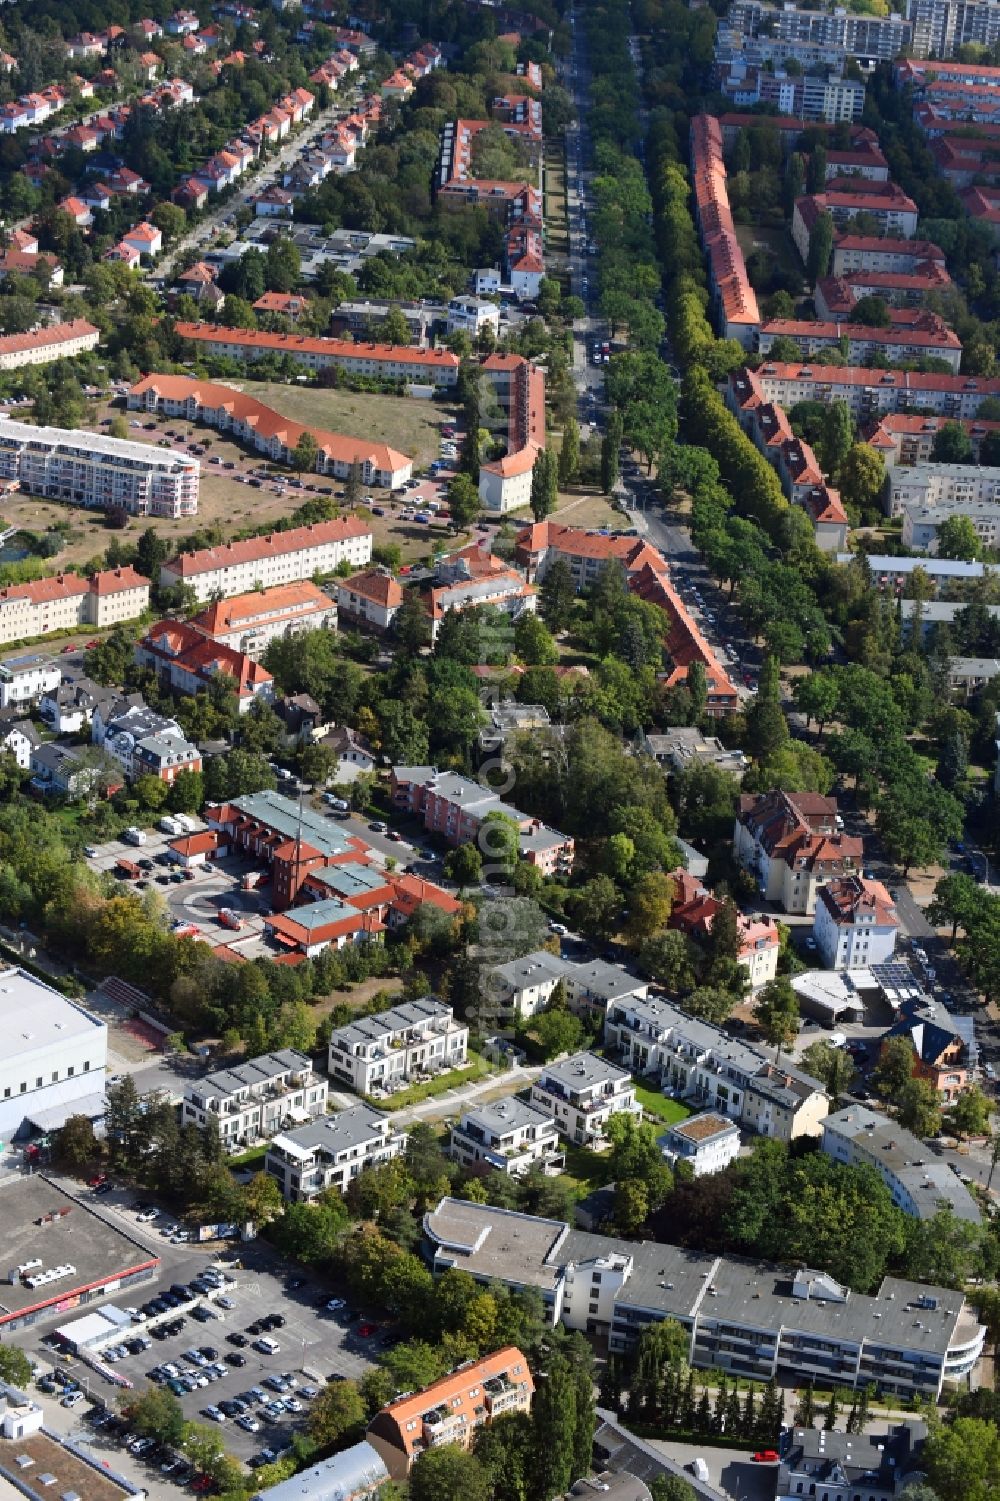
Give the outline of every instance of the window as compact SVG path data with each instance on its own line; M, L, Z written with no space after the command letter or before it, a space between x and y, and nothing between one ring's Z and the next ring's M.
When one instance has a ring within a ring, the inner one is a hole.
M36 1076L36 1088L41 1088L43 1084L43 1080L42 1076Z
M20 1093L24 1094L27 1090L27 1085L24 1081L20 1085Z
M67 1069L67 1077L69 1078L74 1076L75 1072L75 1068L73 1065L69 1065ZM89 1068L89 1065L84 1066Z
M51 1081L52 1083L56 1083L58 1080L58 1070L52 1072Z

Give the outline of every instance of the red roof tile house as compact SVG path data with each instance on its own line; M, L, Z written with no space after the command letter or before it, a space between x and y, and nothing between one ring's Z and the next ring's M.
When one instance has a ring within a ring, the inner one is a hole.
M692 120L690 136L691 174L699 231L708 262L715 310L721 337L737 339L747 350L754 347L754 337L761 321L755 292L750 284L742 251L738 243L728 197L726 169L723 152L723 134L719 119L702 113Z
M747 969L752 990L757 990L775 978L780 947L780 936L776 922L770 916L739 913L738 919L739 947L738 962ZM704 941L710 934L713 923L723 903L684 872L675 873L675 903L667 924L670 929L680 931L697 940ZM678 886L677 877L681 873L687 879Z
M122 235L121 243L138 251L142 256L152 259L161 252L163 241L161 232L156 226L144 221Z
M374 568L350 576L335 583L338 611L342 615L379 631L388 631L403 601L404 592L400 584L384 568Z
M762 897L790 913L815 914L819 887L837 878L854 876L863 857L863 841L844 834L835 799L812 793L791 793L772 791L765 794L742 794L737 801L733 851L735 862L755 876Z
M178 337L224 357L248 361L273 355L283 355L311 370L338 368L349 374L393 382L408 381L451 387L457 383L460 361L451 351L348 341L290 333L274 333L257 330L246 330L204 323L177 322L175 329Z
M146 636L135 645L135 657L138 664L153 670L162 686L180 694L194 694L204 689L221 673L231 678L241 714L248 712L255 699L270 701L274 695L273 679L266 669L246 655L215 643L192 625L164 619L150 628Z
M417 1458L429 1449L448 1443L470 1450L478 1431L504 1414L530 1412L534 1385L525 1355L516 1347L508 1346L478 1361L469 1362L418 1393L400 1397L376 1414L368 1428L367 1439L381 1456L393 1479L404 1480Z

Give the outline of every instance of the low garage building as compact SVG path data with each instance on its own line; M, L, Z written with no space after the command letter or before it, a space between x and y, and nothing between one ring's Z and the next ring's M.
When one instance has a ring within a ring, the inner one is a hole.
M186 869L194 869L204 865L210 860L221 858L228 854L228 842L218 830L206 830L200 832L179 837L171 841L167 848L173 862Z

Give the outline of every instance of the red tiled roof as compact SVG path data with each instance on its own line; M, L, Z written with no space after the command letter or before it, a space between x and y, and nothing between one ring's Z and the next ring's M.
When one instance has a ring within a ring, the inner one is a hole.
M275 333L258 330L248 330L204 323L192 323L180 321L175 324L175 331L179 338L202 343L234 344L251 349L265 349L276 353L325 355L331 358L360 359L381 362L403 363L422 368L458 369L460 358L449 350L413 348L409 346L358 342L326 338L317 338L291 333Z

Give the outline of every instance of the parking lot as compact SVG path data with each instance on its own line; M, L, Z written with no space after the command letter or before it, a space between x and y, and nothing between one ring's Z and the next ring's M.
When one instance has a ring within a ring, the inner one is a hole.
M205 1312L171 1310L158 1318L153 1314L123 1333L121 1345L148 1341L149 1349L133 1349L108 1362L140 1392L154 1384L168 1389L171 1378L186 1419L218 1423L228 1451L247 1462L264 1449L281 1450L306 1419L310 1400L330 1379L361 1378L385 1344L387 1334L349 1307L330 1312L325 1305L338 1294L302 1274L284 1273L271 1263L268 1249L251 1246L227 1253L224 1260L194 1244L172 1245L164 1238L164 1268L156 1280L115 1299L117 1306L142 1310L173 1287L190 1287L191 1281L213 1266L225 1277L225 1284L201 1297L192 1307ZM48 1340L55 1322L67 1322L66 1315L34 1330L29 1338L30 1352L116 1412L118 1404L114 1388L77 1356L59 1357ZM144 1225L138 1222L133 1197L115 1194L118 1204L97 1201L110 1220L121 1220L150 1240L168 1216ZM249 1422L241 1427L219 1404L243 1402ZM281 1321L277 1327L260 1332L259 1321L268 1316ZM92 1426L82 1405L73 1414L83 1428ZM275 1344L274 1350L254 1347L261 1333ZM289 1383L284 1393L273 1390L283 1376ZM218 1418L207 1415L209 1406L218 1410ZM164 1380L149 1376L158 1369ZM58 1391L47 1400L59 1401Z

